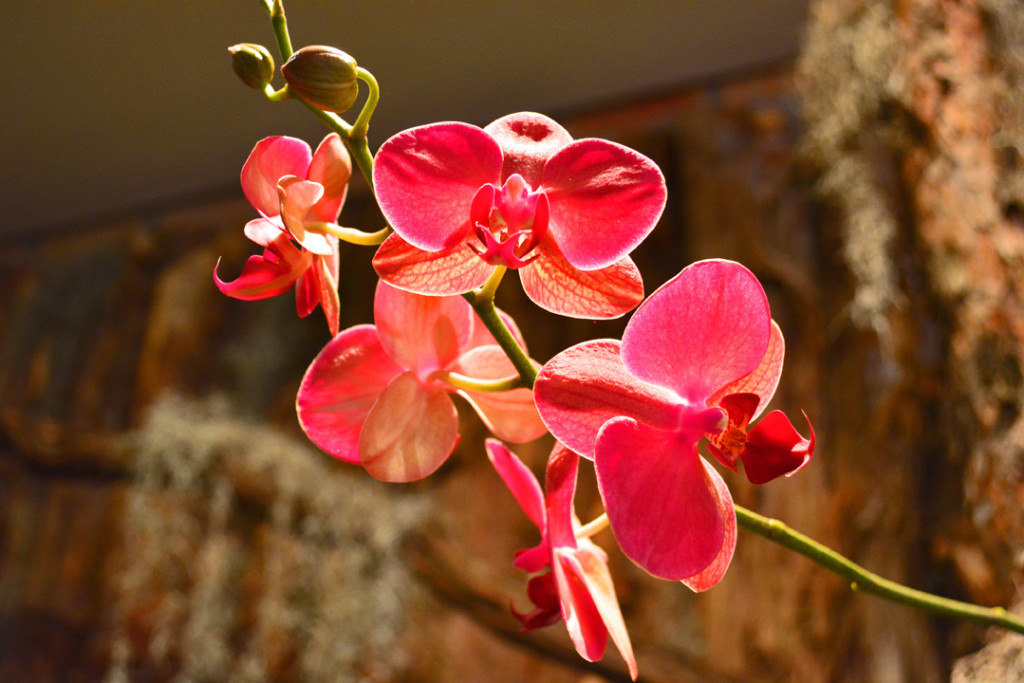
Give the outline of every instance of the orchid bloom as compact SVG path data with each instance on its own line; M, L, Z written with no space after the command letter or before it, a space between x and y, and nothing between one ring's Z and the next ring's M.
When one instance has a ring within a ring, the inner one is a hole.
M261 256L250 256L237 280L226 282L220 279L215 265L214 280L219 289L229 296L243 300L256 300L282 294L295 284L297 313L301 318L309 315L319 304L322 308L332 335L337 335L340 304L337 289L338 267L338 239L318 231L318 227L336 221L344 202L351 173L350 157L338 134L325 137L314 154L303 140L280 136L266 138L257 143L241 170L241 182L245 197L262 216L249 222L245 228L246 237L265 249Z
M634 313L621 340L588 341L563 351L541 369L534 388L539 413L556 439L594 461L599 488L615 537L625 554L654 576L681 581L697 592L712 587L726 572L736 544L736 521L730 493L720 475L699 455L698 446L704 437L710 438L710 450L729 468L741 461L749 478L756 483L800 470L813 455L814 440L801 437L782 413L773 412L748 432L748 423L759 415L773 395L781 374L784 350L783 335L771 319L766 295L754 275L742 265L718 259L693 263L651 295Z
M590 662L603 658L609 634L628 666L631 679L637 679L637 666L607 565L607 555L587 537L577 538L578 522L573 511L573 499L576 489L579 455L557 443L547 463L544 494L535 476L522 461L497 440L488 439L486 444L490 460L530 520L538 527L542 538L539 546L517 553L515 566L533 574L550 566L551 572L532 577L528 585L528 594L536 608L529 614L512 613L522 622L524 632L553 624L562 617L578 654Z
M635 307L644 296L641 275L628 254L649 234L666 205L666 183L656 163L625 146L599 139L573 140L567 131L551 119L536 113L518 113L498 119L483 129L454 121L417 127L395 135L383 144L375 159L373 182L380 207L395 232L382 244L373 261L378 274L396 287L424 294L445 295L469 291L482 285L497 266L518 269L525 292L539 306L555 313L580 318L616 318Z
M457 413L449 393L458 393L470 403L493 434L512 442L528 442L547 432L534 407L532 393L527 387L497 392L463 389L452 383L450 372L480 380L494 380L516 375L514 367L465 299L459 296L429 297L398 290L381 281L376 288L374 307L375 325L359 325L345 330L333 338L309 366L296 397L300 425L311 440L330 455L364 467L372 476L385 481L406 482L420 479L434 472L454 450L459 438ZM512 320L501 314L520 345L524 343Z

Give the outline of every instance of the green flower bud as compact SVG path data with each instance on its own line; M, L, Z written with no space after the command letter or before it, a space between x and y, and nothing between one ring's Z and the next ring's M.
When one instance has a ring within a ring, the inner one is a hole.
M233 70L246 85L252 88L262 90L272 81L274 72L274 61L267 49L260 45L249 43L241 43L228 48L232 61Z
M281 68L282 73L293 93L306 102L322 110L338 113L344 112L351 108L358 96L357 69L356 61L348 54L330 46L306 46L295 52Z

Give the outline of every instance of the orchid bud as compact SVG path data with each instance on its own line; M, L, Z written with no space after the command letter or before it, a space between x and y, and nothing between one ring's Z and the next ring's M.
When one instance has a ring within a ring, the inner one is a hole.
M306 46L295 52L281 69L283 75L293 93L306 102L324 111L339 113L346 111L353 105L358 95L357 70L357 63L350 55L335 48L327 46Z
M262 90L272 81L274 72L274 61L267 49L261 45L250 43L241 43L228 48L232 61L233 70L246 85L252 88Z

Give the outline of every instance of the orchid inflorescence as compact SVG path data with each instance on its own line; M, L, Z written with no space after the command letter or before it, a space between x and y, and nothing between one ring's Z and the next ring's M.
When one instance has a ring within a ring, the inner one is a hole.
M760 485L803 469L814 455L814 429L805 438L779 410L762 416L780 381L785 348L782 330L772 319L767 296L754 274L740 263L715 258L690 264L645 299L641 275L629 255L657 225L668 197L665 180L654 161L616 142L591 138L575 140L560 124L539 113L511 113L482 128L459 122L434 123L399 132L370 155L365 130L378 98L376 80L341 51L316 45L291 54L280 2L266 2L278 34L287 86L272 90L266 49L246 43L231 50L239 76L274 100L298 98L334 130L315 149L289 136L260 140L241 169L243 192L259 215L245 226L245 236L263 248L232 282L213 276L221 292L244 301L276 296L295 286L298 315L322 308L332 338L312 362L302 380L296 402L299 425L320 449L389 483L426 478L444 464L460 440L453 392L467 400L493 435L485 449L495 469L541 535L539 544L516 554L514 565L531 574L527 590L533 609L513 612L526 631L563 621L580 656L592 662L603 657L609 635L635 678L638 671L604 553L589 537L607 523L623 553L649 574L702 592L719 583L729 566L737 541L737 509L712 460ZM525 294L542 309L574 318L609 319L633 312L621 339L594 339L566 349L541 365L529 358L523 336L512 318L494 306L494 293L508 269L518 270ZM378 245L372 263L380 279L374 297L374 323L339 330L338 258L340 242ZM369 180L388 227L371 233L337 225L354 163ZM582 526L572 506L581 460L592 462L606 516ZM530 442L549 432L556 440L542 483L505 444ZM337 114L353 103L356 78L366 84L369 96L354 126Z

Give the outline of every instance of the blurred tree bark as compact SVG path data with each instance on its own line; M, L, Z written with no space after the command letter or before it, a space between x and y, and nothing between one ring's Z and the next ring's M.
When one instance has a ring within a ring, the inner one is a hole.
M577 658L561 627L523 635L507 610L510 599L523 608L525 578L510 566L512 551L534 544L533 530L482 457L482 428L466 416L460 449L440 473L415 486L385 487L303 445L293 415L294 392L305 367L327 338L322 319L297 320L289 299L246 304L222 297L209 279L218 255L236 273L250 248L239 230L252 212L239 197L177 210L145 211L118 221L4 245L0 269L0 680L564 680L571 676L623 681L626 669L614 653L592 666ZM788 343L787 366L775 404L791 413L806 409L818 432L818 458L799 476L759 487L728 477L737 502L783 520L884 576L945 595L995 605L1017 605L1024 549L1024 110L1024 15L1012 1L820 0L811 4L806 46L797 64L716 82L645 101L562 117L575 136L603 136L636 147L662 165L671 196L663 222L635 254L649 292L697 258L741 260L761 278ZM608 549L644 681L873 681L1016 680L1022 667L1019 642L860 595L807 561L742 531L733 568L718 587L701 596L645 576L618 553L607 531L595 539ZM538 312L511 282L499 295L541 361L576 341L620 334L624 322L571 321ZM369 249L345 248L342 267L343 326L371 321ZM347 224L374 228L380 222L366 193L355 190L344 215ZM599 512L592 479L584 472L577 508L584 519ZM550 443L517 449L539 470Z

